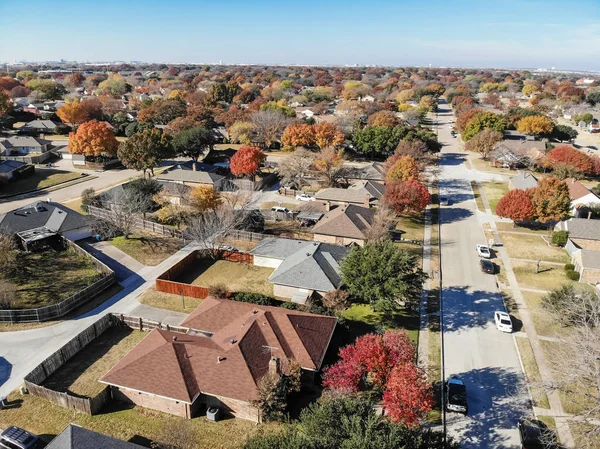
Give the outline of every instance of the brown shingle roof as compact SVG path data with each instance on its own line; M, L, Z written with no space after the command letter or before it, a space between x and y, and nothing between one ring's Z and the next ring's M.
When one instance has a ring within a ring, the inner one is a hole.
M340 206L327 213L313 228L313 233L343 237L361 239L367 238L365 234L371 227L376 211L371 209L351 204L346 206Z
M571 200L574 201L587 195L593 192L588 189L581 183L573 178L570 178L565 180L569 190L569 195Z
M337 321L334 317L323 316L273 307L259 306L248 303L208 298L186 319L182 326L213 333L212 337L186 335L155 329L102 378L101 382L191 403L200 392L213 395L248 401L255 399L257 395L257 383L268 370L271 355L279 357L285 371L287 358L296 359L304 369L319 370Z

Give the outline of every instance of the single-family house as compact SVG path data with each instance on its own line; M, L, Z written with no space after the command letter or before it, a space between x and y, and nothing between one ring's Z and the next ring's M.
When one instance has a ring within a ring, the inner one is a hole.
M269 281L274 285L274 295L291 299L292 301L304 304L313 293L323 295L329 291L339 288L341 284L341 277L339 264L349 251L343 246L312 241L274 238L268 238L261 241L251 252L254 256L254 265L276 269L270 276Z
M383 164L379 162L371 162L367 164L359 167L355 166L344 166L345 176L346 179L351 182L363 180L374 181L381 183L385 183L385 170Z
M51 120L36 119L25 124L19 128L19 133L55 133L61 127L65 125L55 122Z
M43 238L59 235L69 240L74 241L92 236L90 221L87 217L58 203L47 201L38 201L6 213L0 215L0 230L6 232L19 235L24 243L38 241Z
M589 212L588 207L595 204L600 206L600 199L592 192L580 182L571 178L566 180L565 181L569 190L569 194L571 202L572 215L578 218L586 218Z
M571 218L556 225L555 230L564 230L568 232L568 240L565 248L571 256L576 271L580 273L580 282L596 284L600 282L600 220L596 220L580 218Z
M217 407L221 413L256 422L261 420L259 411L252 403L258 396L258 383L266 374L281 375L289 372L289 361L294 360L300 365L305 379L320 370L336 324L336 318L297 311L209 297L180 325L188 329L186 334L156 329L152 331L132 350L99 381L110 386L113 399L191 419L206 407Z
M322 217L312 229L315 241L343 245L357 244L363 246L371 229L374 219L376 213L375 209L360 206L353 204L334 207Z
M545 149L545 142L540 141L522 140L514 140L506 139L496 144L490 155L490 163L495 166L513 169L521 168L533 163L543 156Z
M341 188L327 188L319 190L315 195L315 200L333 204L343 205L346 204L356 204L368 207L372 204L376 204L381 197L385 194L385 187L382 183L366 180L362 180L354 183L345 189Z
M171 169L155 176L156 181L162 181L173 182L193 186L202 185L211 186L217 189L222 187L226 181L225 177L216 173L217 167L207 164L190 161L186 163L177 165Z
M509 179L508 186L509 190L519 189L524 190L537 187L538 179L532 174L528 172L522 172L517 175Z
M594 117L591 122L587 124L587 128L588 132L592 133L596 133L600 132L600 120L596 117Z
M26 155L34 153L44 153L48 151L51 143L49 140L35 137L25 136L12 136L0 141L0 155L6 156L17 155Z
M46 447L46 449L144 449L142 446L121 440L96 432L87 429L74 424L69 424L66 428L51 441Z
M373 102L377 99L374 96L370 95L361 96L359 100L363 102Z
M24 162L9 160L4 161L0 161L0 183L6 183L18 179L21 175L25 175L26 173L33 174L35 170L34 166Z
M303 107L298 107L294 109L296 110L296 116L299 118L309 118L314 116L315 115L313 111L309 108Z

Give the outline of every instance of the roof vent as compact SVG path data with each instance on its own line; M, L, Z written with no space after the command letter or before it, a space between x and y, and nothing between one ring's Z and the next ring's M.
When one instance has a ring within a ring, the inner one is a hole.
M236 339L235 339L231 339L230 342L232 345L238 342L237 341Z
M257 314L258 312L258 310L253 310L252 312L253 314Z
M177 341L177 336L173 336L172 339L173 341Z
M217 356L217 363L221 363L223 361L227 359L225 357Z
M310 256L311 254L307 252L306 255L306 256Z

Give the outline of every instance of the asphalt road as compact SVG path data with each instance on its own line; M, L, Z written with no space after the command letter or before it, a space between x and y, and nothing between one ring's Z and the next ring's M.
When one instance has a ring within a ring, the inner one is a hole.
M524 380L513 336L497 331L493 321L493 311L505 310L494 276L481 272L475 246L487 242L478 219L470 182L470 174L463 164L464 155L459 152L457 140L450 136L452 114L446 104L442 101L438 117L440 142L445 144L440 165L440 195L449 197L450 205L442 207L440 215L441 233L442 302L445 376L457 375L466 383L469 414L465 416L454 413L447 413L448 434L456 438L463 448L519 448L519 439L516 427L517 420L524 412L528 398L524 385Z

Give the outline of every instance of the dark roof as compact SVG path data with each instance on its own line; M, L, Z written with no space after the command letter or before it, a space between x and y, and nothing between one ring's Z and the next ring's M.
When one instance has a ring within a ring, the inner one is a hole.
M0 215L0 229L15 233L43 227L55 232L65 232L85 227L89 225L88 218L58 203L42 201L36 202L4 214Z
M70 424L46 446L46 449L139 449L143 449L143 447L132 443L127 442L71 424Z
M208 298L181 324L196 335L188 335L155 329L102 378L101 382L192 404L199 393L249 401L257 398L257 383L268 371L271 355L280 359L282 370L286 372L288 359L294 359L305 369L316 370L320 368L336 324L337 318L284 309L227 300Z
M28 163L17 161L7 160L5 161L0 161L0 173L10 173L19 169L29 164L26 164Z
M219 150L215 149L211 149L204 158L203 162L207 164L212 164L222 162L229 162L232 157L236 154L237 150L230 148Z
M329 291L338 288L341 284L341 278L339 264L349 251L345 246L309 241L273 238L268 238L261 241L251 252L256 256L275 258L284 260L268 279L271 283L318 291Z
M225 178L224 177L214 172L218 167L200 162L196 163L195 166L196 170L194 170L194 161L189 161L185 163L177 165L168 171L156 176L157 180L189 182L203 184L213 184Z

